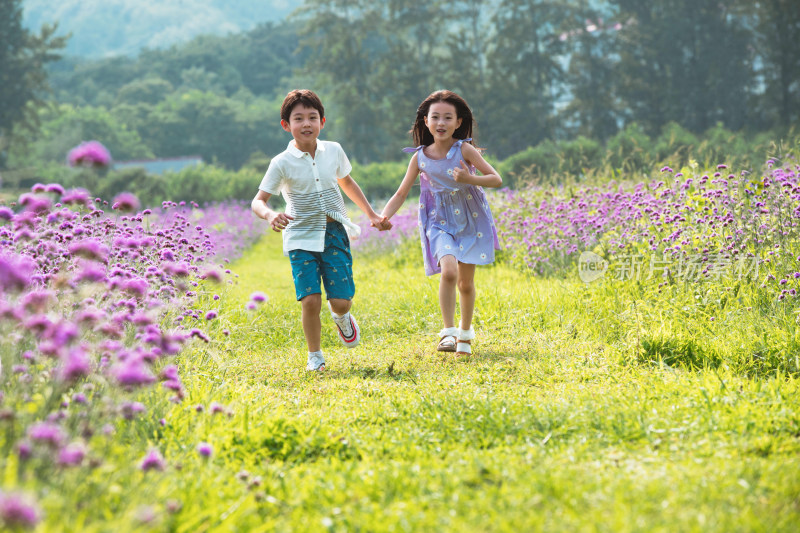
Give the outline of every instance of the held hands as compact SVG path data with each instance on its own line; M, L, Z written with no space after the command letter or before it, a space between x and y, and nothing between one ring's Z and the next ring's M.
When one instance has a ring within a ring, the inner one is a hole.
M278 213L272 212L265 217L274 231L279 232L286 228L290 221L295 218L284 213Z
M393 226L392 224L386 216L376 215L374 217L370 217L371 226L376 228L380 231L390 230Z
M460 167L453 168L453 179L458 183L469 183L468 179L472 175L463 158L460 163Z

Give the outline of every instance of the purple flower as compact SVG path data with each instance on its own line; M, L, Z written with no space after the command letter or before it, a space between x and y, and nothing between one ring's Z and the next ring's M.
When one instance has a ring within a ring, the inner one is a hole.
M40 290L36 291L32 291L25 294L20 300L20 304L26 309L31 312L43 312L47 307L50 302L54 300L55 295L52 291L44 290Z
M58 464L62 466L75 466L81 464L86 454L85 446L82 443L76 442L68 445L59 452L58 460Z
M166 466L165 462L162 456L157 449L151 449L147 454L141 461L139 466L141 470L145 471L154 470L163 471Z
M200 275L200 279L207 279L213 282L218 283L222 282L223 279L221 273L217 269L213 268L209 268Z
M45 444L53 448L59 448L66 437L62 428L55 424L48 422L38 422L28 428L27 434L32 441Z
M91 260L105 263L108 259L109 250L108 247L97 239L93 238L88 238L69 245L68 249L71 254Z
M26 193L19 197L19 204L23 206L25 210L34 213L43 213L50 210L51 204L49 198L38 196L34 194Z
M114 367L113 373L120 385L127 387L139 387L153 383L156 379L151 372L143 357L131 354L123 361Z
M124 212L130 212L138 210L140 206L140 203L137 197L131 193L127 192L123 192L116 196L113 203L112 208Z
M142 403L138 402L124 402L120 407L120 412L123 417L127 420L132 420L137 414L142 413L146 411L146 407Z
M250 295L250 300L254 302L261 303L265 302L269 299L268 298L264 293L259 291L260 292L255 292Z
M34 260L29 257L15 254L11 255L4 255L0 252L0 290L5 291L20 291L28 287L31 282L31 277L36 267Z
M203 332L199 329L197 328L193 328L190 332L190 337L197 337L201 339L206 343L210 342L210 338Z
M61 379L66 382L73 382L90 375L91 371L91 366L89 357L84 349L80 347L75 347L70 350L64 359L60 374Z
M197 452L203 457L207 458L211 456L213 452L213 448L209 443L205 442L200 442L197 447Z
M140 278L134 278L124 282L122 286L123 291L127 292L135 296L142 297L146 295L149 287L149 284L147 280Z
M171 380L178 380L179 378L178 371L178 367L175 365L166 365L162 370L160 375L162 379Z
M73 189L66 192L62 196L61 201L63 204L70 205L74 204L79 205L87 206L91 204L91 199L88 192L84 189L77 188L79 189Z
M82 264L80 269L74 277L73 280L78 283L86 281L87 282L103 282L106 278L106 271L104 268L90 262L87 262Z
M4 220L8 221L11 220L14 216L14 212L8 207L4 206L0 206L0 220Z
M219 313L215 310L209 310L205 315L205 319L208 320L212 320L217 318Z
M87 403L87 399L85 394L81 393L75 393L72 397L72 401L75 403L79 404L83 404Z
M70 166L107 167L111 161L111 156L107 149L99 142L94 141L85 142L74 148L68 153L68 162Z
M62 195L65 193L65 189L60 184L54 183L50 183L52 184L48 184L44 187L46 192L49 192L54 193L58 195Z
M29 497L16 493L8 493L0 492L0 521L5 526L11 529L34 529L41 519L41 513L36 505Z

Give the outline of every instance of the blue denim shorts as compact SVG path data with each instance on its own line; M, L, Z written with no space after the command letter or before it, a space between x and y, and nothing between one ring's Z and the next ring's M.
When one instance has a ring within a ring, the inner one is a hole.
M327 222L324 244L324 250L320 252L314 252L303 250L290 250L289 254L297 300L309 295L321 293L320 279L324 286L327 300L332 298L351 300L356 292L352 272L352 256L350 250L349 239L343 225L338 222Z

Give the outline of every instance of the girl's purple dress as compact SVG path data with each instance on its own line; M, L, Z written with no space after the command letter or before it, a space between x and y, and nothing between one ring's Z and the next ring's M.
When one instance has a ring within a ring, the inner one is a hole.
M453 178L453 170L460 167L462 160L461 143L472 139L464 139L456 142L449 150L445 159L430 159L423 151L424 146L403 149L408 153L417 152L421 187L419 211L419 226L426 275L431 275L442 272L438 262L446 255L453 255L459 262L480 265L491 264L494 260L494 251L499 248L498 236L490 209L483 190L480 186L457 183Z

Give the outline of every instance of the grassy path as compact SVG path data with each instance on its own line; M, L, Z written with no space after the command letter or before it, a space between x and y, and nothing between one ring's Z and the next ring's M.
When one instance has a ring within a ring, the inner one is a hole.
M168 431L161 436L166 458L185 458L181 473L163 481L160 492L183 503L170 526L179 531L540 531L796 531L800 525L800 396L796 379L784 377L754 380L729 375L723 370L691 372L635 363L626 352L636 335L622 335L614 346L600 341L595 333L606 326L601 312L581 304L585 288L553 280L532 279L501 266L477 270L476 356L470 362L455 361L434 353L435 334L440 326L436 294L438 278L424 278L421 265L394 258L356 258L357 293L353 310L363 329L362 345L351 351L338 346L330 319L323 315L323 345L330 370L320 375L304 371L306 354L288 264L274 235L268 236L233 266L239 281L208 308L218 306L221 316L211 328L212 342L191 352L181 365L188 396L182 407L169 408ZM255 313L242 310L251 291L264 291L271 299ZM198 416L192 405L226 404L231 416ZM197 441L207 441L215 448L212 459L204 463L191 453Z

